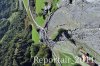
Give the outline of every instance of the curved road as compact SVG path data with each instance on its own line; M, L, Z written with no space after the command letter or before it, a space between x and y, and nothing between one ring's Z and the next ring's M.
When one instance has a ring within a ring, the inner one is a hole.
M43 38L43 42L48 45L49 49L50 47L52 51L54 56L57 57L56 53L54 53L56 52L52 50L52 48L56 43L54 41L50 40L44 28L38 25L34 18L32 13L31 10L29 3L29 0L28 1L28 5L31 17L33 21L33 24L31 24L37 26L34 28L39 28L40 30L40 35L42 40ZM91 50L92 51L91 49L85 46L87 48ZM61 64L57 64L60 66L61 66ZM93 50L93 52L94 52L94 51ZM98 54L98 53L97 52L97 54Z

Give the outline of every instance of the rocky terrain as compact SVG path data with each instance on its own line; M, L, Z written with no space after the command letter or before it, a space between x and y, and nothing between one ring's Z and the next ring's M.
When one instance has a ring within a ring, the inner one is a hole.
M96 3L87 1L81 2L83 1L75 1L77 2L73 2L73 4L69 4L62 7L57 10L52 17L49 23L48 24L48 35L51 36L54 34L56 34L57 30L59 30L61 28L68 30L69 30L70 34L71 34L73 39L77 40L81 40L86 43L92 48L95 49L99 54L100 52L100 18L99 20L100 16L100 6L99 2L97 3L96 1Z
M30 5L27 5L27 4L26 0L24 1L24 5L23 5L21 0L3 0L1 1L0 2L0 66L78 66L78 65L71 64L71 62L75 62L75 64L78 63L79 65L80 66L89 66L89 65L85 63L81 63L75 59L76 55L78 58L81 54L80 53L80 48L88 53L93 57L95 62L99 65L100 65L100 1L98 0L59 0L59 3L57 3L56 7L58 7L56 11L53 11L52 15L51 15L46 27L44 27L48 29L41 32L44 34L42 36L45 42L40 41L37 45L32 39L32 29L36 29L32 27L34 26L29 23L32 22L34 23L32 24L36 24L28 18L31 18L29 11L34 10L32 11L33 13L35 11L34 6L35 8L35 3L32 1L30 1L31 3L32 4L28 3ZM62 58L69 58L71 59L70 63L62 64L64 63L53 63L55 62L49 63L48 62L44 65L43 63L34 63L34 57L36 57L36 56L40 58L46 58L48 59L57 57ZM30 6L31 4L33 9L27 10L29 9L27 6L29 6ZM47 0L52 4L50 1L54 1L52 0ZM35 15L31 13L31 15L35 16L37 15ZM50 44L54 46L49 47ZM26 7L27 8L23 7L26 5ZM48 18L48 14L46 17ZM35 20L34 19L34 18L31 19ZM38 36L41 37L41 35Z
M65 2L69 0L61 0L61 3L59 5L60 9L59 7L58 9L53 15L49 23L48 24L48 35L50 38L54 38L55 36L59 34L59 31L57 30L62 29L68 30L68 32L72 39L76 41L83 41L81 42L86 43L86 45L93 49L98 53L100 54L100 5L99 0L98 1L82 0L84 1L78 0L73 1L72 5ZM61 39L58 39L58 43L59 41L60 40L62 42L64 39L64 37L63 40ZM66 43L62 43L60 44L64 44ZM99 56L98 58L100 58ZM62 38L63 36L62 37L60 36ZM66 37L65 39L66 40Z

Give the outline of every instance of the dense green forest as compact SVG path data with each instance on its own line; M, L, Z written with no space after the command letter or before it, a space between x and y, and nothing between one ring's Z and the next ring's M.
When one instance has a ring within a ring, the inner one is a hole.
M76 20L74 21L70 14L72 14L74 15L74 7L78 7L79 5L78 6L74 6L72 3L73 0L69 0L69 4L67 5L65 4L67 4L66 0L22 0L0 0L0 66L88 66L92 65L83 61L84 59L85 58L85 61L89 59L86 59L89 57L93 59L94 60L98 60L100 57L100 55L91 48L90 48L84 43L78 40L74 40L72 37L72 35L74 35L73 31L75 31L79 28L80 28L77 23ZM34 62L36 57L38 57L39 61L38 59L39 62ZM98 66L94 61L93 62L94 66ZM66 58L68 63L63 63L63 61L66 61ZM77 37L81 37L81 35L77 35L79 36ZM84 3L82 2L83 5L81 5L84 6ZM76 34L76 33L78 34L78 32L74 33ZM83 55L87 57L83 57ZM90 62L91 63L91 60L89 60ZM82 7L82 8L83 10L84 8ZM81 8L77 8L80 9L82 9ZM63 22L62 23L62 24L59 23ZM59 61L62 60L62 62ZM82 62L82 63L80 62L81 60ZM86 1L86 3L85 6L87 3ZM72 8L72 13L71 11ZM77 10L75 11L78 12ZM76 59L79 58L78 60ZM78 10L80 11L82 10ZM66 21L67 20L69 21ZM83 33L82 34L83 36ZM44 35L41 35L42 34ZM50 61L52 62L49 62Z
M25 10L26 9L20 10L18 4L18 0L0 0L0 66L43 66L43 64L33 64L34 59L32 58L35 56L37 56L43 58L41 57L49 58L53 57L52 56L51 50L47 47L48 46L42 45L42 43L36 44L34 44L34 41L32 39L32 33L31 35L32 28L29 24L29 27L28 25L26 29L25 24L25 20L29 20L27 18L27 14ZM54 66L51 64L46 64L49 65Z

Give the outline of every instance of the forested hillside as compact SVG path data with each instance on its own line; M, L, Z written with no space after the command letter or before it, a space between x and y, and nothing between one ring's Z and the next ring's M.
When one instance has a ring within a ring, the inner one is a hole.
M38 64L33 64L33 57L37 55L41 57L52 57L52 53L51 55L50 53L51 51L44 45L36 44L35 45L33 40L32 42L31 31L32 27L30 25L26 27L25 25L26 23L24 22L28 21L28 19L25 9L21 10L19 9L18 0L0 0L0 66L33 66L31 65L36 66L36 65L39 66ZM46 49L45 51L43 50ZM49 56L50 54L51 56Z
M100 4L99 0L96 1L94 0L91 2L87 0L0 0L0 66L99 66L100 64L100 17Z

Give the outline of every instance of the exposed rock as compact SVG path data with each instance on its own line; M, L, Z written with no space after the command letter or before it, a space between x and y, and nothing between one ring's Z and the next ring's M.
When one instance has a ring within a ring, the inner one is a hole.
M48 24L48 33L49 37L50 37L55 34L58 30L62 28L67 30L71 30L72 32L72 37L73 39L78 41L79 40L80 40L85 43L90 47L100 54L100 1L98 0L74 0L72 4L63 3L64 6L60 6L62 7L60 8L55 12L50 21ZM65 2L66 1L67 3L67 0L63 1Z

